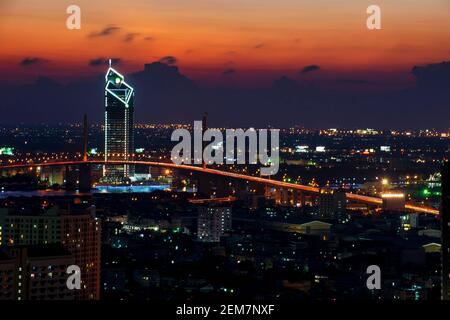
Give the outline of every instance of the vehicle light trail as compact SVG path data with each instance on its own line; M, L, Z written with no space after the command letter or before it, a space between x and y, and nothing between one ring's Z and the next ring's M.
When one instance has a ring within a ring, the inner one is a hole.
M199 166L185 165L180 165L172 163L148 161L121 161L111 160L106 162L99 160L90 160L86 161L70 161L24 164L17 164L0 166L0 170L27 168L58 166L79 165L83 164L100 165L121 165L125 164L132 165L141 165L156 166L175 169L200 172L227 177L279 187L313 193L319 193L320 189L316 187L291 183L259 177L252 176ZM352 193L346 193L347 199L379 206L382 205L382 198L360 195ZM412 203L405 203L405 209L420 213L439 215L439 210L434 208Z

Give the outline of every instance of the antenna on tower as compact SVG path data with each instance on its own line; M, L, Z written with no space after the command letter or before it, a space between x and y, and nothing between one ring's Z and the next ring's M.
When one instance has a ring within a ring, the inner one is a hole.
M109 65L110 69L112 65L112 60L110 58L109 60Z

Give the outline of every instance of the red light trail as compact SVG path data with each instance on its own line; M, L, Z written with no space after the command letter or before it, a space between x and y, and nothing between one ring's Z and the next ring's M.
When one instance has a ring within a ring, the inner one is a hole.
M319 194L320 188L274 180L230 172L215 169L205 168L200 166L184 165L180 165L172 163L147 161L119 161L111 160L106 162L98 160L89 160L87 161L73 161L51 162L43 163L21 164L17 164L0 166L0 170L41 167L75 165L85 164L100 165L112 165L116 164L141 165L155 166L192 171L200 172L227 177L259 183L265 184L273 186ZM347 199L359 202L371 204L378 206L382 204L382 198L360 195L352 193L346 193ZM420 213L439 215L439 210L434 208L412 203L405 203L405 209Z

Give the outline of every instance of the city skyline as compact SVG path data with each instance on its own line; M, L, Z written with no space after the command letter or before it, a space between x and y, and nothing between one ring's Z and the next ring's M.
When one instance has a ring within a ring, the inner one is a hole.
M142 302L155 314L204 317L278 315L292 307L291 317L305 303L320 313L317 302L336 307L340 302L371 303L410 301L431 303L450 299L450 41L449 0L347 1L327 0L151 0L45 1L5 0L0 3L0 42L7 44L0 49L0 300L60 300L120 302Z
M137 90L136 103L137 116L141 123L191 123L206 111L211 115L212 126L259 127L290 127L296 125L311 129L336 128L417 129L448 129L447 115L450 111L448 107L450 94L446 88L450 83L450 62L413 67L410 72L416 77L416 83L412 86L399 89L371 90L359 89L366 81L346 79L335 83L344 83L354 89L323 87L319 84L311 83L302 83L285 76L275 79L269 88L241 88L233 86L203 87L181 73L177 66L166 62L156 61L144 65L144 70L127 75L129 81ZM9 116L2 119L2 124L21 123L35 124L44 122L53 124L73 122L87 112L94 122L100 122L103 117L100 105L102 100L100 90L104 77L100 75L88 81L70 83L65 85L41 75L34 84L17 86L3 85L0 89L5 95L4 110ZM272 115L275 110L282 111Z
M128 4L101 0L95 3L84 1L78 3L82 11L80 31L66 29L66 4L50 0L37 6L27 1L3 1L0 40L11 45L0 48L0 93L6 97L3 110L9 115L2 119L2 123L70 122L88 112L95 122L102 118L99 93L103 71L110 58L136 89L136 117L145 122L167 123L174 122L193 123L195 114L210 113L212 125L285 127L299 125L310 128L342 127L407 128L448 128L449 106L450 65L449 24L446 14L450 6L445 1L434 0L426 5L418 1L401 1L394 4L384 0L377 3L381 7L382 30L368 30L366 24L368 3L361 3L354 0L341 3L325 0L312 2L284 0L275 4L269 1L238 3L234 0L214 4L201 1L148 2L135 0Z

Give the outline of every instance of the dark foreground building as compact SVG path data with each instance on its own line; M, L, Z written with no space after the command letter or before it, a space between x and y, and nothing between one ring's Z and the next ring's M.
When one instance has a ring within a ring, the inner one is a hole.
M100 293L100 263L101 229L100 222L94 215L94 208L87 205L66 202L66 207L55 206L43 209L38 209L34 207L28 208L19 206L4 208L0 208L0 230L2 237L0 244L0 249L7 249L11 252L17 247L21 248L32 246L60 245L70 254L74 264L81 268L81 290L75 290L75 300L98 300ZM61 253L45 257L43 265L49 261L50 257L57 256L61 259ZM57 263L64 266L63 270L70 263ZM34 249L26 254L32 254L38 250ZM19 261L29 261L25 257ZM46 250L39 250L42 259L42 253ZM31 276L25 273L20 277ZM63 260L67 260L65 255L62 255ZM67 279L67 275L60 275ZM23 296L24 300L29 296ZM60 298L66 300L66 296Z
M450 233L450 166L448 161L444 166L442 173L442 207L441 212L442 234L442 300L450 300Z
M0 300L75 300L75 291L68 288L66 284L67 280L67 276L66 271L69 266L74 264L75 260L72 254L59 244L50 244L46 245L41 245L23 246L0 248Z

